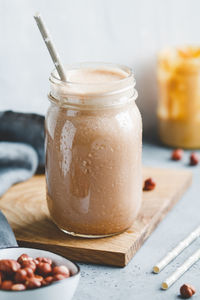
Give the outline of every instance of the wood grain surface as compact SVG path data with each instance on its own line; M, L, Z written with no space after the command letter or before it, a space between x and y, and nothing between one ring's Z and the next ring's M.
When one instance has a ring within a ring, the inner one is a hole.
M151 168L144 168L143 174L144 178L153 177L157 184L156 189L152 191L143 192L143 201L142 208L138 217L131 228L119 235L100 239L87 239L71 237L60 231L51 220L48 213L45 196L45 180L44 176L36 176L26 182L14 185L0 200L0 208L5 214L14 231L18 241L21 246L45 249L62 255L70 259L77 261L111 265L123 267L128 263L154 229L167 213L180 198L189 186L191 184L192 176L191 172L184 170L161 169Z

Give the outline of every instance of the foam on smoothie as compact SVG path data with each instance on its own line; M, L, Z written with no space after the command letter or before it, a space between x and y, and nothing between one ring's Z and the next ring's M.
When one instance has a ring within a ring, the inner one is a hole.
M87 84L105 84L113 81L117 81L127 77L128 73L120 69L116 68L103 68L99 69L87 68L83 68L81 69L76 69L68 70L67 73L67 81L74 83Z
M134 81L133 76L130 76L130 71L116 66L115 67L111 66L94 66L79 66L78 69L75 65L70 67L65 70L67 81L59 85L53 84L51 90L51 96L56 99L61 99L61 103L69 103L69 99L76 98L78 103L85 104L87 100L94 105L99 104L98 100L102 106L102 100L106 101L105 106L107 103L106 96L113 94L113 99L110 99L110 103L111 105L111 100L115 101L119 101L118 98L121 97L131 98L134 94ZM117 100L115 94L120 93L120 96L117 96ZM57 76L56 72L54 76Z

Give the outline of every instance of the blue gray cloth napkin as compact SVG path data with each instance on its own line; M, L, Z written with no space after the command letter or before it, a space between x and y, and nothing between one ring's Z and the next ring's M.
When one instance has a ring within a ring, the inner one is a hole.
M36 173L44 173L44 117L36 114L27 114L8 111L0 112L0 196L2 196L10 186L18 182L27 180Z

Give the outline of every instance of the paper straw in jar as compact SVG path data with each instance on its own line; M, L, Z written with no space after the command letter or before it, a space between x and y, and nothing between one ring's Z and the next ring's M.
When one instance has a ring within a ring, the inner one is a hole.
M175 272L162 283L162 289L166 290L167 289L174 283L196 262L200 259L200 249L199 249L182 264Z
M153 271L154 273L158 273L165 267L176 257L187 247L196 239L200 236L200 226L199 226L193 231L183 240L171 251L160 261L153 267Z
M64 68L60 60L60 59L59 55L51 38L46 26L45 25L40 14L38 13L37 12L34 16L35 19L41 34L46 45L50 55L56 68L61 80L64 81L66 81L66 77L65 73Z

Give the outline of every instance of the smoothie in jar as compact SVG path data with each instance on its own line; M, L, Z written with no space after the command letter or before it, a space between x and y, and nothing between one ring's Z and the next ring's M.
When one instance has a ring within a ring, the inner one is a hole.
M141 161L142 139L142 125L140 113L135 103L137 93L134 88L135 82L132 72L129 68L110 64L97 64L87 63L66 68L67 82L61 82L55 71L50 76L51 90L49 97L51 103L46 118L46 167L47 201L51 217L58 227L65 232L74 235L88 237L97 237L113 235L122 232L131 226L140 209L142 197L142 178Z

